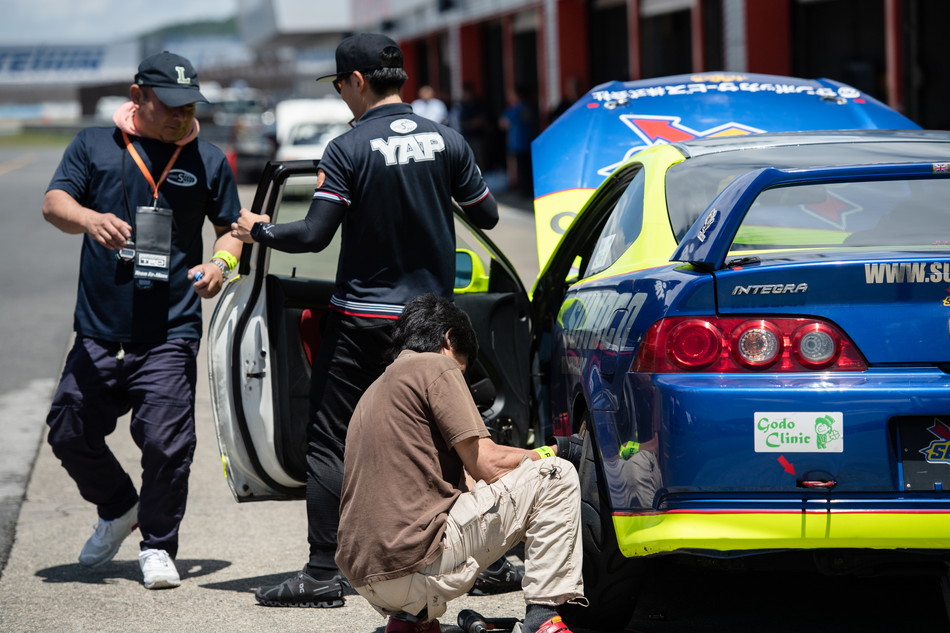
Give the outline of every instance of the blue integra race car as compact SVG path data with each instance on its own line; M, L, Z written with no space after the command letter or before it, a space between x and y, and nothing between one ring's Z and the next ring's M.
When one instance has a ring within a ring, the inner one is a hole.
M950 556L950 401L950 133L926 131L867 95L836 82L756 75L727 76L720 73L598 85L535 140L536 221L541 271L529 299L508 261L482 233L460 221L456 300L473 318L483 350L469 373L476 401L498 440L530 446L550 435L583 434L585 457L581 465L586 592L593 607L564 613L578 628L617 629L629 622L641 586L665 559L775 563L797 557L840 572L907 560L942 573ZM240 278L226 288L212 322L210 360L215 417L227 476L237 499L302 498L305 413L310 354L320 341L314 320L332 292L333 258L278 254L254 245L243 253ZM312 185L313 166L289 163L269 168L254 204L270 215L304 213L308 201L292 197L297 177Z

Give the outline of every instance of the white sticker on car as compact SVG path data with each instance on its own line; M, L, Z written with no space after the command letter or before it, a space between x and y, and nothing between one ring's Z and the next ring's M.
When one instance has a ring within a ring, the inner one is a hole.
M950 262L901 262L899 263L882 263L864 264L866 284L937 283L950 283Z
M843 452L843 412L755 412L754 419L755 452Z

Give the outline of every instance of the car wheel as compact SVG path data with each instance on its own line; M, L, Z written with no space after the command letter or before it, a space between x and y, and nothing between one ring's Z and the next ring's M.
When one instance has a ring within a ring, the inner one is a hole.
M637 603L648 563L644 559L627 558L620 552L604 487L601 469L590 426L585 418L581 432L584 436L584 456L580 466L582 535L584 552L583 563L584 593L590 604L586 607L569 604L562 605L559 612L570 626L593 630L614 631L624 629L630 621Z

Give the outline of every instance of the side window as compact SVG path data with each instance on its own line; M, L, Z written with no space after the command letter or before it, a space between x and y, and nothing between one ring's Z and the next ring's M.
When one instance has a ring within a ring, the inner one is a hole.
M325 249L317 253L308 252L302 253L286 253L272 249L268 249L267 274L312 280L335 281L340 244L340 232L339 228L330 245ZM271 220L283 224L303 219L307 214L316 184L315 174L289 176L281 189L279 202Z
M616 262L625 251L630 247L640 234L642 224L645 174L642 168L633 179L610 213L605 225L596 241L583 277L588 277L606 269Z

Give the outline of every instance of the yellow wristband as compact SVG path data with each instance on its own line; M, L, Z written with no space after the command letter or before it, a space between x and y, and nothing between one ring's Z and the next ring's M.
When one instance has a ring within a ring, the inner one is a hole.
M555 451L551 447L547 446L542 446L534 449L534 451L538 453L542 458L553 457L556 455Z
M631 457L639 451L640 443L631 441L628 441L621 445L620 450L620 457L625 460L629 459Z
M211 259L219 259L225 263L228 267L229 271L233 271L238 264L237 258L231 253L224 250L220 250L215 252Z

